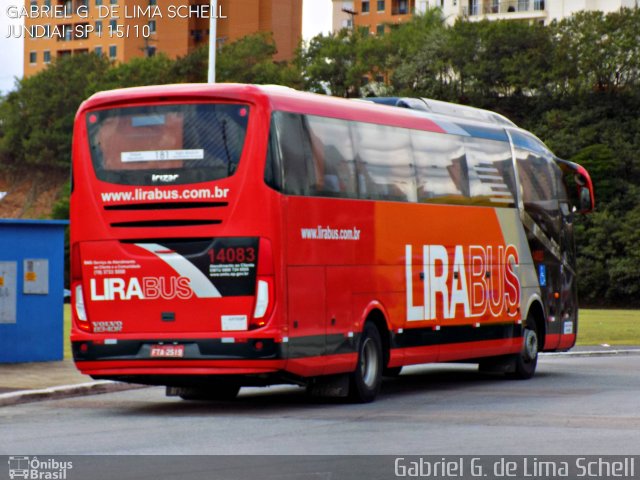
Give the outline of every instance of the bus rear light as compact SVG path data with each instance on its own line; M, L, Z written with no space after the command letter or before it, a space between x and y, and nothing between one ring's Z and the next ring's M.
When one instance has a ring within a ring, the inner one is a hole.
M270 241L265 238L260 238L258 258L256 286L256 297L254 310L252 319L249 326L250 330L264 327L268 322L274 308L275 300L275 292L274 269L273 254Z
M77 284L74 289L74 303L76 315L76 319L78 320L77 325L81 330L89 331L90 327L89 323L87 321L87 316L85 306L83 293L83 289L81 284Z
M250 323L249 330L263 327L266 325L273 310L274 302L274 285L272 276L259 276L257 280L256 291L256 301L252 320Z
M263 318L267 311L269 304L269 283L264 280L258 280L257 284L257 288L256 303L254 312L253 317L256 319Z

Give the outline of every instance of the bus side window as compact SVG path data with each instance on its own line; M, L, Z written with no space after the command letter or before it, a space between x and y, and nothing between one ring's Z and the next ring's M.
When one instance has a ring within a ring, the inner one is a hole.
M415 202L417 198L410 131L406 129L359 122L353 122L357 158L357 169L360 185L360 194L362 198Z
M265 183L270 187L277 191L282 191L282 171L281 154L278 143L275 121L272 117L269 134L264 176Z
M312 153L307 133L303 126L302 115L280 112L275 112L274 117L280 151L282 158L284 189L285 193L308 196L315 193L316 175L312 164Z
M560 226L559 209L556 186L556 180L553 169L553 162L542 155L524 150L516 149L516 155L519 179L522 189L522 194L525 210L543 230L547 235L554 239L558 239Z
M465 147L469 176L470 193L473 205L482 205L496 207L515 207L516 190L515 185L515 177L511 155L510 145L506 142L477 138L465 138Z
M313 116L306 117L317 173L322 174L322 182L318 182L317 191L318 195L347 198L354 198L358 195L355 183L355 167L354 152L350 134L350 121Z
M460 138L456 136L432 132L413 130L411 135L414 157L416 165L417 189L418 201L425 203L466 203L468 195L468 178L464 148Z

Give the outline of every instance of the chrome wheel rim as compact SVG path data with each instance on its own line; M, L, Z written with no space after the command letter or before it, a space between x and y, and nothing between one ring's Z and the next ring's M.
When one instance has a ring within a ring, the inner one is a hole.
M538 341L536 332L533 330L525 329L524 335L523 354L525 361L533 361L537 358L538 350Z
M369 389L375 386L378 370L377 352L374 341L370 338L366 338L362 347L362 352L360 362L360 370L363 382Z

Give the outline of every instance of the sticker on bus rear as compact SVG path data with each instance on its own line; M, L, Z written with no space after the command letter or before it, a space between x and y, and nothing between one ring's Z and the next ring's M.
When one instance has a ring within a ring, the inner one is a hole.
M255 237L224 237L220 238L186 241L170 241L152 244L135 244L138 246L152 252L184 277L191 278L191 288L194 288L195 277L202 278L202 275L186 274L189 269L185 267L185 262L201 272L215 288L219 292L219 296L246 296L254 294L255 289L259 239Z

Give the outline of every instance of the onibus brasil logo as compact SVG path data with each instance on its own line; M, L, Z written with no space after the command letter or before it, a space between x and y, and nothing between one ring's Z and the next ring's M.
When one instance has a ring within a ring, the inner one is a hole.
M49 458L42 460L37 457L19 456L10 456L8 461L9 467L9 476L11 480L19 478L38 480L67 480L67 471L73 468L72 462L69 461L65 462Z

